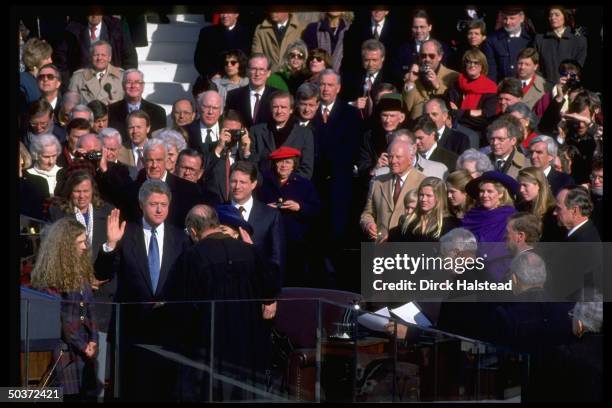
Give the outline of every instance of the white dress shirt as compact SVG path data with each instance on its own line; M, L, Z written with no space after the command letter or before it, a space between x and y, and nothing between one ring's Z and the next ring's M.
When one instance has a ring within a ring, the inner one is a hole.
M426 152L425 153L425 157L428 161L430 158L430 157L434 151L437 147L437 142L434 142L434 143L430 149Z
M128 112L130 113L134 111L142 109L141 108L141 104L140 102L136 104L132 104L128 103Z
M159 264L161 269L163 254L164 230L164 222L156 227L156 232L159 251ZM148 257L149 253L149 247L151 235L151 231L152 227L148 224L144 217L142 220L144 236L146 251Z
M95 26L95 40L90 40L93 41L100 41L101 29L102 22L101 22ZM92 36L91 35L91 25L88 25L88 37Z
M210 129L212 130L211 135L212 142L215 142L219 140L219 124L217 121ZM202 143L205 143L207 132L208 127L201 121L200 122L200 129L201 139Z
M548 175L550 172L552 167L550 165L543 170L543 171L546 177L548 177Z
M401 176L400 177L401 180L400 185L401 183L401 188L403 188L403 186L410 171L408 171L405 175ZM392 186L391 196L393 197L395 194L395 189L396 175L394 175Z
M239 207L243 206L245 210L244 215L244 219L248 221L251 213L254 201L252 196L243 204L239 204L232 199L232 204L240 213Z
M249 88L250 98L250 105L251 117L253 117L256 100L255 93L259 93L260 109L261 109L262 100L265 89L265 86L258 90L254 90L251 88Z
M335 103L335 101L327 105L323 105L325 104L321 103L321 112L322 116L326 108L327 110L328 108L328 114L331 114L331 112Z
M379 22L378 23L371 19L371 30L373 35L375 34L375 30L378 35L378 37L380 37L382 30L383 27L386 20L386 18L384 18Z

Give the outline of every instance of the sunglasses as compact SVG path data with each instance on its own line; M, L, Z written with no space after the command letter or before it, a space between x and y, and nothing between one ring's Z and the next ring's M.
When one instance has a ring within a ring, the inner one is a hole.
M52 80L56 79L56 76L53 74L39 74L37 77L38 80Z
M226 67L228 65L234 66L239 63L238 62L237 60L226 60L225 63Z
M422 53L420 54L419 54L421 59L429 58L430 59L435 59L437 56L437 54L432 53L428 54L426 53Z
M474 60L465 60L464 63L466 65L480 65L482 64L478 61Z
M311 58L310 61L323 62L323 58L321 57L315 56Z
M289 56L291 58L305 59L305 55L301 53L290 53Z

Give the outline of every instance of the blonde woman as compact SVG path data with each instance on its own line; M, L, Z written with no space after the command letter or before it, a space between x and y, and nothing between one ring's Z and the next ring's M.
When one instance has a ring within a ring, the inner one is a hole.
M563 237L562 232L553 213L555 208L556 202L546 177L541 169L534 167L528 167L519 171L517 179L520 185L519 192L520 202L518 206L518 210L530 212L541 220L543 225L541 241L546 242L552 242L560 240Z
M416 242L437 242L442 235L454 228L459 226L460 224L456 218L449 214L447 207L447 195L445 182L437 177L428 177L423 180L419 186L417 195L418 199L417 206L414 212L407 217L398 227L390 232L388 241L395 242L399 241Z
M475 202L467 193L465 189L467 184L473 179L469 171L464 169L457 170L449 174L446 180L446 184L448 196L448 205L450 213L459 219L462 219L467 212L474 206Z
M42 241L32 273L31 282L34 288L61 298L60 314L61 320L61 343L54 353L54 361L58 359L61 349L63 353L56 368L59 386L63 386L63 393L66 400L88 400L95 397L98 385L96 379L96 357L98 345L98 333L96 321L91 309L93 298L90 282L94 280L94 274L87 243L86 231L82 224L72 218L62 218L50 226Z

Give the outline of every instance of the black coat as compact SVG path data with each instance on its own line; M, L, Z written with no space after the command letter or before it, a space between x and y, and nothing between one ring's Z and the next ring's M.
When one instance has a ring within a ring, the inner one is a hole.
M186 355L203 364L214 364L215 375L224 375L238 381L259 384L265 376L269 338L262 315L262 299L274 298L279 291L277 269L266 264L255 247L220 233L213 233L195 244L179 257L172 276L167 282L167 299L198 302L169 305L168 316L172 317L173 337L178 338L178 345ZM183 365L180 369L182 374L177 382L179 389L179 399L185 401L202 401L208 398L208 387L201 384L208 384L208 374L201 370L196 370ZM238 387L222 387L223 391L215 388L214 400L242 399L247 392ZM211 362L210 347L214 340L214 363ZM214 314L211 310L209 300L216 300ZM211 320L214 324L214 338L210 333ZM232 395L224 395L226 391ZM229 300L244 300L239 302Z
M42 177L28 173L27 171L23 171L23 175L19 182L19 191L20 213L29 217L35 218L40 220L44 219L43 206L46 199L50 197L49 190L49 186L46 180Z
M343 239L347 230L350 211L349 203L352 197L353 164L359 145L358 135L361 134L361 122L358 110L341 100L337 99L329 115L327 123L323 123L322 115L319 109L312 123L315 130L315 162L313 179L323 206L322 215L323 231L330 231L324 234L332 241L339 241Z
M564 186L576 184L572 176L563 172L559 172L552 167L548 174L547 179L551 188L551 190L555 197L558 193Z
M532 46L533 38L524 27L522 27L520 37L516 38L510 38L509 35L503 28L490 34L485 41L482 47L482 51L487 56L488 70L488 77L497 83L507 77L514 77L516 73L518 55L522 49Z
M312 177L314 162L314 138L311 131L308 128L302 127L291 118L287 124L291 129L287 138L282 146L286 146L295 148L301 152L299 167L295 169L296 173L308 179ZM276 128L274 122L266 123L261 123L252 127L249 132L251 140L251 154L247 160L256 163L260 172L270 170L272 164L268 157L272 152L281 146L277 146L272 129Z
M272 119L270 104L270 99L272 94L277 91L277 89L266 85L262 96L261 97L257 116L254 121L251 115L250 88L248 85L228 92L226 98L225 107L225 111L232 109L237 111L241 114L243 121L243 126L249 128L255 124L267 122Z
M449 173L455 171L458 155L452 151L448 150L440 145L439 144L430 156L428 160L436 161L444 164L448 169Z
M126 98L113 103L108 106L109 114L109 126L118 130L121 134L125 146L129 146L129 141L130 141L127 129L127 122L126 120L129 113ZM151 133L159 129L166 127L166 112L162 107L154 103L141 99L141 109L149 115L150 119Z
M91 43L88 22L72 21L66 26L63 39L60 43L54 53L54 62L63 73L68 75L66 79L75 71L79 69L88 67L91 63L90 49ZM109 16L103 16L100 39L109 42L112 48L112 56L111 63L115 66L125 69L138 68L138 57L134 46L129 35L126 35L122 27L122 21L116 18Z
M221 24L207 26L200 30L199 36L194 55L194 63L199 75L205 78L209 78L218 73L223 74L223 61L221 61L221 54L225 51L234 49L238 49L244 52L248 56L251 50L251 45L253 32L239 22L238 22L232 31L228 30Z
M601 242L601 240L597 229L591 220L588 220L585 224L572 233L573 234L565 239L566 242Z
M468 136L454 129L450 128L446 126L441 138L438 140L438 144L442 147L460 156L466 149L470 148L470 141Z
M559 78L559 68L560 62L566 59L577 60L583 67L587 56L587 39L583 36L577 36L572 33L570 28L567 27L560 39L554 32L550 31L543 34L536 34L534 42L534 47L538 52L540 57L539 68L545 78L554 83L558 82Z
M340 96L347 101L353 101L360 97L364 97L364 87L366 76L366 71L362 68L349 71L342 78L342 86ZM372 89L382 82L392 83L395 85L394 80L388 72L387 67L389 64L385 62L375 79L372 85Z
M419 232L416 233L412 231L415 224L411 223L404 234L402 231L403 217L402 217L398 226L394 227L389 232L388 242L438 242L440 238L436 238L430 235L424 235ZM448 216L443 218L442 229L440 233L440 237L446 234L448 232L453 229L461 226L461 222L453 216Z

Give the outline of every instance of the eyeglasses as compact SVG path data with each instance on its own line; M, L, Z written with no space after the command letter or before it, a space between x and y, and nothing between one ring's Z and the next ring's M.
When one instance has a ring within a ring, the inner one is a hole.
M127 80L126 85L131 86L135 86L144 84L144 81L128 81Z
M225 62L225 66L231 65L229 66L234 66L239 63L238 62L237 60L226 60Z
M191 167L183 166L179 166L179 170L180 169L185 172L191 172L195 173L199 171L199 169L196 169Z
M465 60L464 63L466 65L481 65L480 61L472 60Z
M431 53L423 53L419 54L420 58L423 59L427 58L431 59L435 59L437 56L437 54Z
M49 80L49 81L53 80L57 78L54 74L39 74L37 77L38 80Z
M301 59L302 61L305 57L306 56L302 53L299 53L299 52L297 53L290 53L289 56L291 59L294 58Z
M323 58L318 56L312 56L314 57L310 58L310 61L323 62Z
M596 181L594 180L599 180L603 181L604 180L604 176L602 174L601 176L599 175L591 174L590 177L590 179Z
M33 121L29 122L29 124L32 128L39 127L47 127L49 124L50 120L45 120L47 121L43 121L35 122Z

